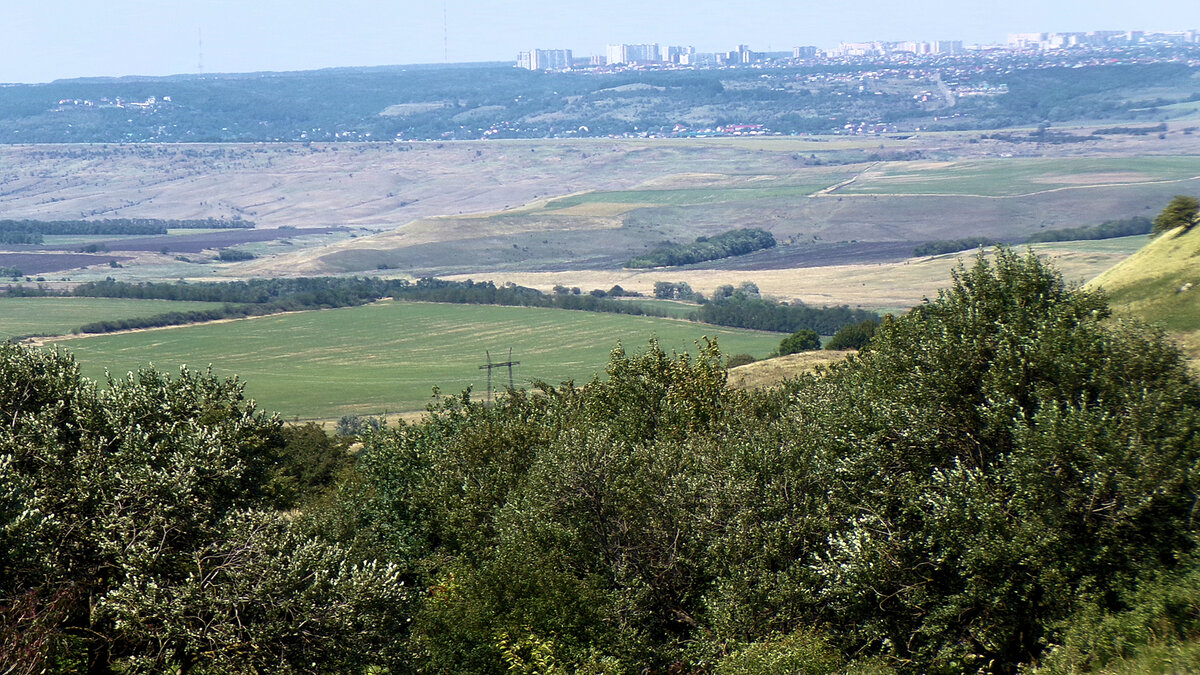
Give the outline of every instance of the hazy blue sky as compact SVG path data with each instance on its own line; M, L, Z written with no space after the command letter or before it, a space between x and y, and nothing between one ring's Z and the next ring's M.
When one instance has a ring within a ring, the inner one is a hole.
M232 72L417 63L512 60L518 50L536 47L573 49L578 56L602 53L607 42L693 45L701 51L729 50L741 42L756 50L786 50L801 44L831 47L841 41L962 39L968 42L1002 42L1008 32L1120 29L1173 30L1200 28L1200 0L819 0L761 0L755 3L724 0L611 0L594 3L562 1L391 0L0 0L0 82L42 82L60 78L101 75L156 75L199 72L201 34L205 72Z

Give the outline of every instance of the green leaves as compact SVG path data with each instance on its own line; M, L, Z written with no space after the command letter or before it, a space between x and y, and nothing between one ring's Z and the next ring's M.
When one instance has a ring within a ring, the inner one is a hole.
M1182 227L1185 231L1195 225L1200 217L1200 200L1186 195L1176 195L1153 220L1153 233L1158 234Z
M264 484L281 443L279 419L261 414L243 401L241 383L184 370L174 379L149 369L109 383L105 391L80 378L75 364L65 354L0 345L0 413L0 644L14 647L0 655L0 669L37 670L50 664L75 664L98 671L119 667L130 672L161 672L168 667L222 672L309 671L326 662L336 671L342 666L389 662L384 636L403 632L405 592L395 569L372 562L354 564L344 548L304 535L301 522L254 509L267 505Z

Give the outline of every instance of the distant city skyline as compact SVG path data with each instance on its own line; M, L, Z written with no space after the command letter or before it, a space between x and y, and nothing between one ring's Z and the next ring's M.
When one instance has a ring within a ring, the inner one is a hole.
M4 2L0 12L0 82L31 83L78 77L302 70L334 67L512 60L518 52L532 48L571 49L577 57L605 53L606 44L692 45L700 52L721 52L745 43L756 51L787 51L804 44L830 49L842 42L961 40L965 43L1003 43L1009 33L1114 30L1170 31L1200 28L1200 3L1193 0L1096 0L1047 3L1043 0L1014 0L1004 4L971 0L950 4L932 0L842 3L766 0L740 7L712 0L642 2L612 0L596 8L560 3L488 3L477 0L412 3L376 0L254 0L42 0L36 3Z

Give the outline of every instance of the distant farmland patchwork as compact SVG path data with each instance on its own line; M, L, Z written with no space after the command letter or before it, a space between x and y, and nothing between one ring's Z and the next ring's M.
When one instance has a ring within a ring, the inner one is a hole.
M694 342L704 336L715 337L725 353L748 353L760 358L779 346L780 334L726 329L676 320L530 308L383 302L360 307L295 313L221 323L65 340L60 345L75 354L87 376L101 378L106 368L117 375L150 364L167 371L176 371L181 363L195 369L211 366L221 376L240 375L248 384L246 393L264 408L290 417L327 418L349 413L369 414L423 409L436 385L445 394L455 394L470 385L479 397L484 395L487 377L478 367L485 362L485 349L498 361L507 359L509 347L519 364L513 375L518 387L538 378L556 384L571 378L582 383L601 371L619 339L630 353L643 348L654 335L665 350L696 351ZM494 386L507 386L507 370L496 371Z
M665 242L683 242L741 227L761 227L772 232L781 246L771 251L703 266L748 270L777 269L827 264L896 262L908 257L915 244L971 234L1016 243L1041 230L1093 224L1107 220L1151 214L1174 194L1200 188L1200 159L1194 156L994 158L947 161L886 161L827 167L793 167L782 161L774 173L760 164L751 172L666 174L626 189L586 191L545 199L493 213L421 219L389 232L262 262L257 270L279 274L295 268L311 273L350 272L384 268L419 274L464 274L617 269L625 261Z

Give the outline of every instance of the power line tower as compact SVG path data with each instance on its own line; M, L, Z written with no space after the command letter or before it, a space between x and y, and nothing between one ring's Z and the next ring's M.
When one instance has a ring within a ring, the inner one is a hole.
M492 372L494 368L507 367L508 371L509 389L514 389L513 367L520 363L512 360L512 350L510 346L508 356L508 361L500 363L491 363L490 351L485 350L485 354L487 358L487 363L478 367L480 370L487 369L487 401L490 405L492 401Z

